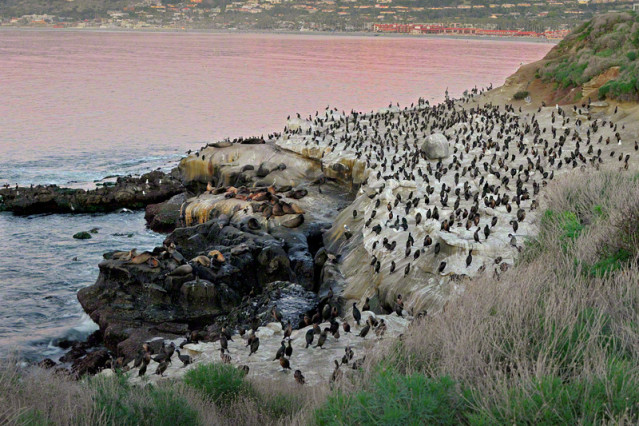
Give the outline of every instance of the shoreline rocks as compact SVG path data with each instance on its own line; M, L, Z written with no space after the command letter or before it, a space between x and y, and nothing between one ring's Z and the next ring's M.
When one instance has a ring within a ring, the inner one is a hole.
M182 184L178 177L177 172L166 173L159 171L154 171L138 177L119 177L114 184L97 188L93 190L63 188L56 185L40 185L29 187L5 187L0 189L0 211L10 211L17 215L27 215L57 213L105 213L123 209L140 209L150 204L164 201L175 195L184 191Z

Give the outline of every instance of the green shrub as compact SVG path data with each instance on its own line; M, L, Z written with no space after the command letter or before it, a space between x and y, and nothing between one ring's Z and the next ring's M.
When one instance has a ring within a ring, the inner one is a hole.
M527 91L519 91L515 93L513 97L514 100L522 100L529 96L529 92Z
M379 369L369 388L354 394L339 392L332 394L324 405L315 412L316 423L320 425L349 424L400 425L427 424L458 425L463 418L465 403L458 391L455 382L448 377L432 379L422 374L404 375L394 370L383 370Z
M631 62L636 60L638 55L636 51L631 51L626 54L627 57Z
M592 276L602 278L612 272L623 268L631 260L632 254L628 251L624 249L620 249L608 254L608 248L604 253L604 257L600 260L592 265L584 265L583 270Z
M553 376L533 380L528 388L511 389L504 405L495 405L487 409L482 409L477 413L469 414L470 424L598 424L612 422L625 416L636 419L639 414L639 383L632 379L628 372L634 367L624 362L612 361L606 376L592 380L580 379L567 383L559 377Z
M198 425L198 412L190 407L187 400L178 394L169 386L163 387L148 386L143 388L130 385L125 375L119 375L113 378L94 377L88 382L96 391L94 402L96 411L101 412L105 424L130 425L163 425L170 426L178 424L183 425Z
M546 210L542 218L542 225L548 226L551 225L557 226L562 232L560 239L565 242L569 240L574 241L580 234L583 231L584 227L580 222L576 214L568 211L560 212L555 212L551 210Z
M214 364L201 364L186 373L184 380L185 384L201 392L211 399L216 403L226 403L231 401L236 398L241 394L250 392L250 388L248 384L244 382L242 373L236 368L229 365L212 363Z
M605 58L613 55L613 50L609 48L596 53L596 56Z

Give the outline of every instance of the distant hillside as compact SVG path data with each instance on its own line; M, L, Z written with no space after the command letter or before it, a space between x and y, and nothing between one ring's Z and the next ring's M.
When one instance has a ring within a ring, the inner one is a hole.
M564 91L568 89L581 88L582 96L602 99L609 98L625 101L631 100L635 101L639 100L639 16L633 12L607 14L595 17L575 30L544 57L542 66L538 68L536 76L544 82L554 82L557 90Z
M76 19L92 19L98 16L103 16L107 10L118 9L128 5L133 2L129 0L0 0L0 15L5 16L21 16L27 14L49 14L70 17Z

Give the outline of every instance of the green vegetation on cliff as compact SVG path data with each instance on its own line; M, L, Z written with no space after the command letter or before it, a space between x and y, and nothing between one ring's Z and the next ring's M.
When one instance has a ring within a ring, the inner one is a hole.
M639 36L639 15L633 12L613 13L598 16L580 26L555 47L545 58L549 61L537 72L544 81L553 81L563 88L575 87L583 85L603 73L611 72L609 81L599 88L599 98L613 98L621 100L635 100L639 99Z

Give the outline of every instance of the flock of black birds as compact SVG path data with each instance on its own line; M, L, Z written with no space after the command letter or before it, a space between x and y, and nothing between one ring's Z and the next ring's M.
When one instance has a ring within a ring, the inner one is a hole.
M351 326L348 321L342 320L340 325L337 304L334 296L331 288L326 296L321 300L316 310L310 314L305 314L299 328L311 326L306 333L302 349L317 348L322 349L329 342L329 336L336 340L341 337L340 330L345 333L351 333ZM283 371L292 370L291 359L294 350L291 335L294 328L289 320L285 325L282 321L282 313L274 306L271 311L272 319L282 324L283 337L272 361L278 361ZM249 349L249 357L256 353L260 346L260 339L256 334L260 324L259 319L253 318L249 332L242 326L238 328L238 333L242 338L246 337L246 345ZM365 324L359 332L358 337L365 338L372 328L376 336L382 337L388 328L383 319L376 319L374 315L369 315ZM340 366L349 364L353 359L355 353L350 346L346 346L341 360L334 360L335 368L329 380L331 384L342 376ZM220 356L223 363L231 364L232 360L228 346L228 341L233 341L231 334L224 327L218 337L220 345ZM363 317L354 302L353 307L353 317L359 327ZM294 372L294 378L298 384L305 384L305 378L301 370L297 369ZM365 356L352 362L353 369L358 370L363 364ZM248 373L248 365L241 365L237 367ZM363 310L370 310L367 300ZM322 323L328 323L328 327L321 328Z
M124 372L134 369L138 369L138 376L141 377L146 374L148 366L152 360L158 363L155 374L163 376L169 365L172 361L171 358L177 351L178 359L186 366L192 363L192 359L189 355L181 353L180 349L176 349L174 342L166 346L164 340L157 340L162 345L154 350L150 342L144 343L133 360L132 366L127 364L124 357L112 358L107 365L116 370L120 370ZM182 347L186 342L181 345Z
M144 343L131 364L127 365L123 357L111 360L111 367L125 372L138 368L138 376L143 377L151 360L158 364L154 373L163 377L176 352L184 367L193 363L192 357L179 351L186 345L199 343L198 331L191 331L177 347L172 342L166 345L164 339ZM347 320L338 321L339 317L337 307L338 303L331 288L327 295L322 299L314 312L304 315L300 328L312 326L306 333L302 348L322 348L329 342L329 336L336 340L340 338L340 329L345 333L351 333L351 326ZM283 340L272 361L279 361L282 371L291 370L291 357L294 350L291 337L293 326L289 320L285 325L282 321L282 313L274 306L271 311L272 320L282 324ZM245 347L249 348L249 358L259 350L260 340L256 333L262 322L255 315L250 322L249 331L243 326L238 327L237 334L246 339ZM329 380L330 384L336 382L343 374L341 366L350 364L354 370L360 369L365 360L365 356L354 361L354 352L351 346L346 346L341 360L334 360L335 368ZM373 330L376 336L382 337L388 328L383 318L379 319L370 314L356 336L364 338ZM233 332L224 325L216 338L220 346L220 358L222 363L231 364L233 360L229 350L229 342L233 342ZM362 313L353 302L353 319L359 327L362 322ZM306 380L301 370L297 369L293 372L295 381L300 384L305 384ZM400 295L397 301L396 311L400 316L404 305ZM249 374L249 365L243 364L236 367L245 375ZM371 310L368 297L362 308L365 311ZM320 327L324 322L329 324L324 329ZM315 336L319 336L314 347Z
M458 101L449 98L434 107L423 99L405 109L391 108L379 113L364 114L353 112L349 115L328 109L309 118L310 127L284 128L283 136L308 146L322 147L324 155L350 156L366 164L367 176L361 187L367 201L363 210L352 209L352 222L360 225L365 241L372 238L371 268L378 274L384 265L392 275L403 262L403 277L411 274L411 267L424 253L436 257L446 243L440 236L444 233L455 233L469 241L465 264L467 268L473 264L473 256L496 232L495 227L509 225L508 244L518 250L517 233L528 212L538 208L540 190L550 182L560 170L594 167L598 169L606 158L616 158L623 169L628 169L630 154L603 156L603 147L612 144L622 145L621 129L610 120L592 119L590 105L574 106L571 112L557 106L550 113L548 126L541 125L542 108L531 114L523 114L510 105L468 105L480 90L475 89ZM340 339L340 332L351 333L351 325L343 318L340 325L338 305L331 290L314 313L305 315L299 328L311 326L305 335L304 349L324 347L330 339ZM163 346L154 359L146 343L132 364L143 376L151 358L159 363L155 374L164 375L176 345ZM282 322L282 314L274 307L271 313L275 321L282 323L284 335L273 361L278 361L283 371L291 370L293 325ZM420 145L432 133L442 133L449 139L452 152L448 157L431 160ZM362 323L362 313L353 302L352 316L359 329L358 337L365 338L372 329L377 336L383 336L387 329L384 320L371 315ZM255 317L248 331L242 326L238 332L246 341L250 357L260 349L260 339L256 334L261 322ZM351 363L355 370L362 365L364 358L353 361L354 352L348 345L341 360L334 360L335 368L329 381L334 382L343 374L339 366ZM219 334L220 356L223 363L232 363L227 342L233 341L231 332L223 327ZM393 310L401 317L405 311L404 299L397 294ZM439 275L451 272L445 260L435 269ZM293 376L297 383L304 384L305 378L301 370L296 369ZM179 359L187 366L193 360L177 350ZM501 257L496 257L496 272L505 270ZM345 239L352 238L353 232L345 225ZM384 229L395 230L389 236L379 237ZM241 364L238 368L247 375L250 367ZM196 339L188 337L183 344L198 343ZM398 240L404 247L403 253L397 253ZM367 297L362 310L371 310ZM418 244L415 236L425 229L422 236ZM635 140L634 149L639 151L639 144ZM413 185L401 185L402 180ZM322 330L321 323L329 323Z
M398 264L403 262L403 277L410 275L412 266L424 253L436 258L446 242L440 237L445 233L453 233L467 240L466 268L471 266L474 254L482 251L482 245L496 233L503 242L518 249L517 232L526 219L526 212L539 208L539 191L555 178L556 172L590 166L598 169L606 158L616 158L623 170L628 168L630 154L616 154L613 149L607 157L603 155L603 146L622 143L621 132L626 128L604 119L591 119L590 103L565 109L558 106L525 114L511 105L501 106L488 103L480 106L469 103L482 91L474 90L459 100L449 99L433 107L423 98L409 108L389 108L382 112L366 114L352 112L348 115L332 109L308 117L308 126L291 126L284 129L286 143L321 148L323 169L337 165L342 157L365 163L366 177L360 189L371 202L355 203L362 210L352 209L352 224L361 226L364 242L370 242L371 267L377 275L384 269L391 274L402 268ZM428 136L435 133L446 135L452 151L448 157L431 160L421 146ZM442 275L467 272L441 261L429 272ZM549 125L542 124L539 118L550 110ZM495 266L495 274L509 267L504 263ZM345 225L344 238L349 239L354 233ZM402 253L397 250L398 244L404 245ZM396 231L382 235L387 228ZM639 144L634 141L635 150L639 150ZM418 232L424 237L416 241ZM487 268L483 263L478 272Z

